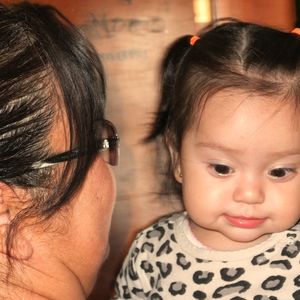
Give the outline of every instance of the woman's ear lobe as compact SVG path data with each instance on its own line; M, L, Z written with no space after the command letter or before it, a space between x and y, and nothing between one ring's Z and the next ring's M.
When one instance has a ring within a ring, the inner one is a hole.
M14 234L16 235L12 237L13 239L11 251L8 253L7 244L7 238L11 224L12 220L15 216L21 209L23 205L22 201L17 195L15 191L8 185L0 181L0 252L4 254L10 254L11 257L17 259L21 260L25 260L29 259L32 255L33 251L32 247L29 241L19 231Z
M7 224L2 224L4 225L0 225L0 253L5 254L7 254L8 250L7 252L7 243L6 245L7 240L7 236L9 225Z
M2 182L0 182L0 225L10 224L10 223L12 219L22 208L23 204L21 200L17 195L13 188L6 184Z
M8 251L7 244L7 238L10 224L4 224L0 226L0 253L7 255L14 259L21 260L27 260L31 258L33 253L33 248L30 242L25 238L23 234L19 233L15 233L17 234L11 238L13 239L10 251Z
M13 258L20 260L28 260L32 257L33 253L33 248L30 242L23 234L19 233L18 232L14 238L13 236L14 241L12 246L11 253L10 253Z

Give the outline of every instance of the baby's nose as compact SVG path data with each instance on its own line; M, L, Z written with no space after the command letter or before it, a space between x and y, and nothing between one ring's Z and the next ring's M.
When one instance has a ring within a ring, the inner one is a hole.
M263 185L261 181L257 179L245 178L241 180L240 180L237 185L234 191L233 196L234 201L238 202L242 202L250 204L258 204L264 202L265 198L265 195Z

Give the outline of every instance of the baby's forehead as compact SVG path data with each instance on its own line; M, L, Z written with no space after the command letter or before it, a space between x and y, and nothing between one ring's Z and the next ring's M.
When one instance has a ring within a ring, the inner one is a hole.
M221 93L208 100L198 120L188 128L183 136L183 141L184 149L196 149L195 154L202 149L215 149L228 153L234 153L240 159L248 158L244 161L253 161L253 157L265 162L268 158L281 157L287 153L300 153L300 118L299 111L295 110L295 106L288 102L281 99L275 99L263 96L246 96L243 94L237 94L230 98L228 96L224 102Z
M300 113L299 106L295 98L290 98L274 95L262 95L258 93L251 93L240 90L233 90L232 89L218 92L206 99L205 102L199 104L198 108L193 111L192 121L189 125L189 127L221 126L228 122L237 122L244 126L245 123L250 123L256 120L258 129L273 124L277 126L279 123L285 126L289 126L291 129L300 128Z
M239 89L224 89L212 94L208 96L200 97L198 101L196 101L196 106L194 112L195 116L200 115L209 111L214 111L216 107L223 110L225 112L230 112L230 113L238 111L241 106L246 106L250 109L256 109L262 113L272 111L276 112L287 109L293 110L297 115L300 111L298 109L300 106L300 98L290 96L289 98L285 95L266 95L260 92L251 92Z

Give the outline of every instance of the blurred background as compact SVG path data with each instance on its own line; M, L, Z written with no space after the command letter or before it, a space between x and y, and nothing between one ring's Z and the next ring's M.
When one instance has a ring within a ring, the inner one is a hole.
M32 2L51 4L55 6L84 31L96 48L105 66L107 78L108 92L107 118L117 125L121 139L121 160L119 166L114 168L117 179L118 192L117 201L112 224L110 254L99 276L99 280L89 300L106 300L110 298L114 280L132 240L137 232L161 216L174 211L181 209L180 203L172 198L165 199L158 194L160 190L160 177L157 172L156 144L143 144L142 139L146 136L157 105L159 88L158 75L160 62L167 47L175 38L185 34L194 34L212 20L225 17L232 17L247 21L269 25L282 30L289 31L299 24L299 17L300 1L295 0L161 0L37 0Z

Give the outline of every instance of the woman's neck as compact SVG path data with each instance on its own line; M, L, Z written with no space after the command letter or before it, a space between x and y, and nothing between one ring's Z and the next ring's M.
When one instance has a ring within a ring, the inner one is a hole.
M33 264L31 260L24 262L17 262L13 260L13 268L8 275L1 279L0 292L0 299L11 300L19 299L26 300L77 300L86 300L87 296L84 291L80 282L73 272L61 263L52 264L46 257L39 263ZM0 254L0 276L3 275L1 269L7 269L9 265L7 261L7 258L4 254Z

